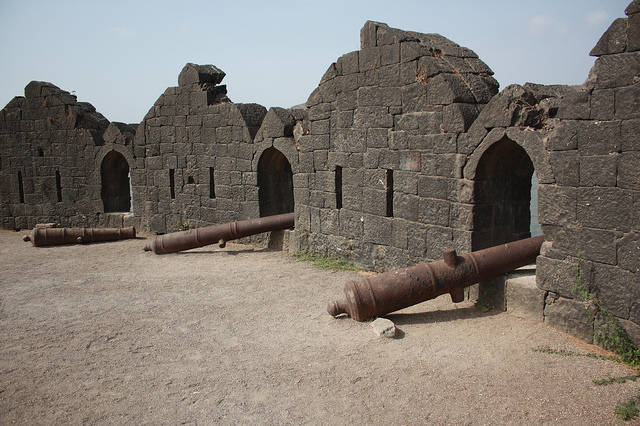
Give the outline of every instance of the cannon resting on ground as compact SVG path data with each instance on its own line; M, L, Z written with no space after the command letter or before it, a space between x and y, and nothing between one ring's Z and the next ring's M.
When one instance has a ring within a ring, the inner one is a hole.
M454 249L446 249L443 254L444 260L421 264L405 269L393 271L369 278L348 282L344 288L345 299L328 303L327 311L335 317L345 313L358 321L364 321L396 311L436 297L446 293L450 293L453 303L464 301L464 288L479 282L488 280L528 264L534 263L544 240L543 235L472 252L459 257Z
M48 226L36 226L32 231L30 235L24 237L24 241L31 241L34 246L44 246L68 244L75 244L118 240L136 238L136 231L134 227L118 228L56 228Z
M256 234L273 231L286 229L294 226L294 212L277 215L233 222L220 225L215 225L167 234L157 236L149 243L144 247L145 251L154 251L155 254L163 254L177 252L205 246L213 244L220 243L220 247L224 247L227 241L233 240Z

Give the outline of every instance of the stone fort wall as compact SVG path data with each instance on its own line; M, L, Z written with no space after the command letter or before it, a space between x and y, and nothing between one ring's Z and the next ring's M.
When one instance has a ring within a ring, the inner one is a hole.
M302 109L270 108L254 104L233 104L227 97L223 71L211 65L187 64L178 77L178 87L170 87L161 95L138 126L110 123L90 106L49 83L30 82L23 97L16 97L0 112L0 219L4 228L28 228L39 222L57 222L68 227L131 224L161 234L188 226L213 224L295 210L296 228L290 235L290 247L348 259L371 269L384 270L441 258L443 248L452 247L465 252L527 237L531 228L531 178L540 182L538 216L545 238L536 276L541 318L590 341L595 321L576 291L576 285L598 297L604 309L614 314L636 340L640 340L640 159L638 138L640 63L640 3L634 0L626 10L628 17L616 20L590 53L599 58L583 86L512 85L499 92L491 70L471 51L439 35L403 31L370 21L361 30L361 50L345 54L332 63Z

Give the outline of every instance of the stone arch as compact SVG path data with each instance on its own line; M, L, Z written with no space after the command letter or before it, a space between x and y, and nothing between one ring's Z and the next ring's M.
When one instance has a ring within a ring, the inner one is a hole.
M474 191L474 203L472 245L473 251L496 245L529 237L531 226L531 199L532 177L535 171L534 163L525 149L504 134L502 137L483 150L478 159L472 175Z
M549 159L549 154L545 149L542 135L538 131L518 128L494 128L486 135L475 149L467 161L463 171L464 178L474 180L479 163L484 154L492 145L506 137L520 146L526 153L532 162L540 183L555 183L555 180Z
M127 212L131 211L130 170L129 164L121 152L114 150L110 150L102 159L100 168L101 184L101 196L103 203L105 213L116 212Z
M261 153L257 166L257 176L260 214L261 217L285 213L289 213L294 211L293 181L293 175L291 165L285 155L277 149L273 147L269 147Z

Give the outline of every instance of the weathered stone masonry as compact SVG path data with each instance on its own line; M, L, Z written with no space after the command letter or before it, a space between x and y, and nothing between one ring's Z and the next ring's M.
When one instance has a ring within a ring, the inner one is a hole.
M539 219L546 241L537 262L536 284L529 290L539 305L533 316L591 341L595 324L575 292L576 283L597 295L606 309L615 315L636 341L640 341L640 147L640 1L633 1L626 10L628 17L616 20L590 53L598 58L584 86L511 85L499 93L492 71L471 51L439 35L401 31L376 22L367 22L361 30L361 50L345 54L329 67L303 109L266 108L255 104L233 104L227 97L223 71L211 65L187 64L178 77L178 86L166 89L137 127L107 121L95 109L49 83L31 82L25 89L25 97L16 97L0 112L0 216L4 228L28 228L39 222L94 226L131 224L155 232L169 232L186 226L211 224L296 210L296 229L290 233L290 247L345 258L372 269L389 269L440 258L445 246L468 251L527 237L531 229L530 194L532 175L539 181Z
M459 187L465 155L458 150L457 138L467 130L482 108L497 92L498 84L491 76L493 72L472 52L438 35L403 32L379 23L367 22L361 32L361 50L344 55L331 65L307 103L311 133L300 138L301 172L296 175L296 244L301 248L352 259L369 267L388 268L439 258L445 246L453 246L462 251L470 250L470 205L466 203L464 189Z
M104 156L113 151L126 158L130 167L135 167L131 150L134 128L122 123L110 123L89 104L76 102L76 97L49 83L33 81L25 87L25 97L15 97L0 113L0 144L1 148L0 173L0 213L3 228L30 228L40 222L57 222L65 226L123 225L123 218L106 214L102 197L101 166Z

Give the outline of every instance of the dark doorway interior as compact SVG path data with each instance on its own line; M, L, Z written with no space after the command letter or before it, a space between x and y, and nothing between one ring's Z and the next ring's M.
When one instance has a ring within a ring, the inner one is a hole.
M524 149L514 142L507 138L503 138L488 149L483 155L478 165L474 187L475 193L474 230L472 240L472 249L477 250L530 237L531 214L530 212L532 175L534 171L532 162Z
M112 212L129 212L131 198L130 194L129 173L129 166L123 155L116 151L110 151L103 159L101 167L102 189L101 193L104 206L105 213Z
M294 212L293 182L291 166L285 156L275 148L272 147L265 150L262 154L258 163L259 208L261 217L285 213Z

